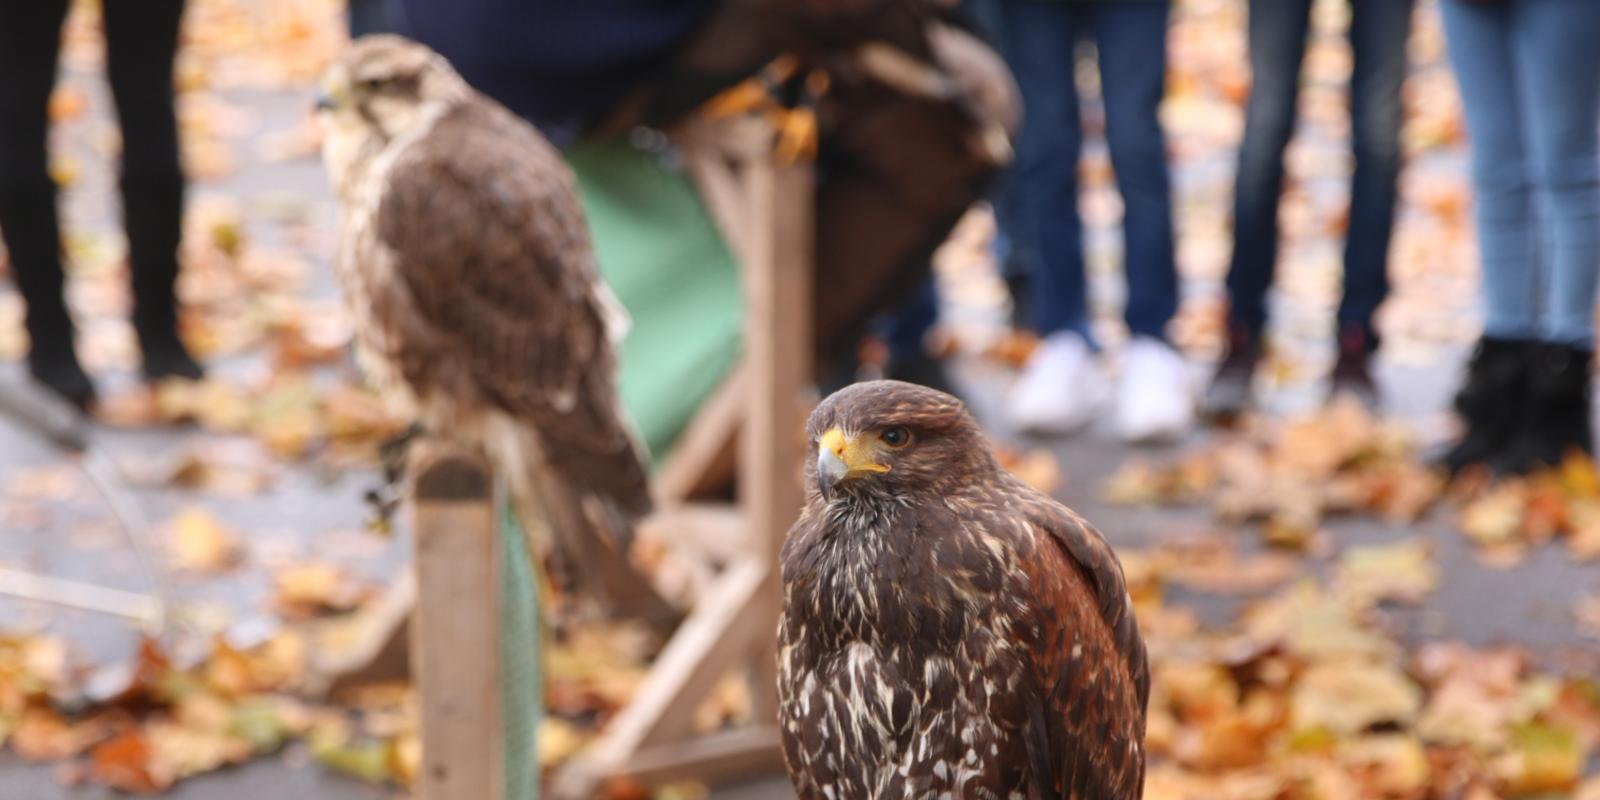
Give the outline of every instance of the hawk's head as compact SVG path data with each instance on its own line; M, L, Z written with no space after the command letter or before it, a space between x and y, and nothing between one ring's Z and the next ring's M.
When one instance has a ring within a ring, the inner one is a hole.
M354 164L371 158L391 141L425 124L440 111L467 94L467 84L441 55L414 41L396 35L371 35L357 39L326 71L316 103L325 130L324 155L336 178L347 175Z
M811 415L807 429L811 448L807 474L812 487L823 502L913 503L947 493L985 477L998 468L986 440L960 400L942 392L899 381L876 381L850 385L826 398Z

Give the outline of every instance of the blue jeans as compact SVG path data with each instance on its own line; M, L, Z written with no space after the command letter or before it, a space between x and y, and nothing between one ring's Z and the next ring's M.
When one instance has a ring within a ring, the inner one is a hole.
M347 21L351 39L366 35L392 32L398 28L393 21L394 11L385 0L349 0L347 7Z
M1351 0L1352 14L1349 36L1354 58L1350 90L1354 168L1345 255L1344 295L1337 315L1341 326L1358 325L1371 337L1371 318L1388 293L1387 258L1396 206L1402 115L1400 92L1407 70L1406 43L1410 29L1414 0ZM1253 82L1235 189L1234 248L1227 279L1233 322L1257 334L1266 323L1266 294L1272 283L1279 243L1278 208L1284 175L1283 154L1294 130L1301 71L1313 0L1250 0L1248 31Z
M1124 232L1128 300L1125 317L1132 334L1162 338L1178 304L1171 205L1164 139L1156 112L1164 91L1168 0L1127 0L1123 2L1074 4L1042 0L1003 0L1003 48L1023 96L1025 115L1016 148L1016 161L1006 189L1002 222L1021 262L1034 264L1035 327L1042 336L1069 329L1091 338L1079 204L1078 167L1082 138L1075 82L1075 43L1080 36L1094 39L1098 53L1110 156L1125 207Z
M937 323L939 316L939 300L935 278L930 274L899 307L881 317L878 326L888 348L891 363L903 363L926 355L926 337Z
M1600 85L1600 4L1593 0L1511 0L1502 4L1472 5L1451 0L1442 4L1451 60L1460 82L1472 151L1486 336L1592 347L1594 305L1600 262Z

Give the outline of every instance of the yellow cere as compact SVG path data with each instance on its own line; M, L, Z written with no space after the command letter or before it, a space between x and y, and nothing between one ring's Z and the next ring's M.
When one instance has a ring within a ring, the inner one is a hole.
M860 473L864 472L885 473L890 471L890 467L873 461L873 438L868 436L859 436L848 439L840 428L831 428L819 440L819 450L830 451L846 465L850 473Z

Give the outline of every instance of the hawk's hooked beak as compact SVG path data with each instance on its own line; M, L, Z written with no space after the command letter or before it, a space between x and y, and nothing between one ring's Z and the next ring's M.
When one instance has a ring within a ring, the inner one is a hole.
M840 428L832 428L819 439L816 476L819 491L826 499L838 483L865 474L886 473L891 467L875 462L871 437L847 438Z
M315 100L315 112L330 112L335 111L346 105L350 99L350 91L348 83L341 78L330 78L325 81L320 88Z

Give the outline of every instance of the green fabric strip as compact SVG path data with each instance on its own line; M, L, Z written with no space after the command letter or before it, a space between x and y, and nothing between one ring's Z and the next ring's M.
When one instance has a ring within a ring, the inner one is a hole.
M618 142L583 142L567 154L577 175L602 274L632 316L632 326L621 348L620 390L625 405L655 459L665 454L698 408L733 367L739 353L743 321L743 302L737 265L688 176L659 157Z

